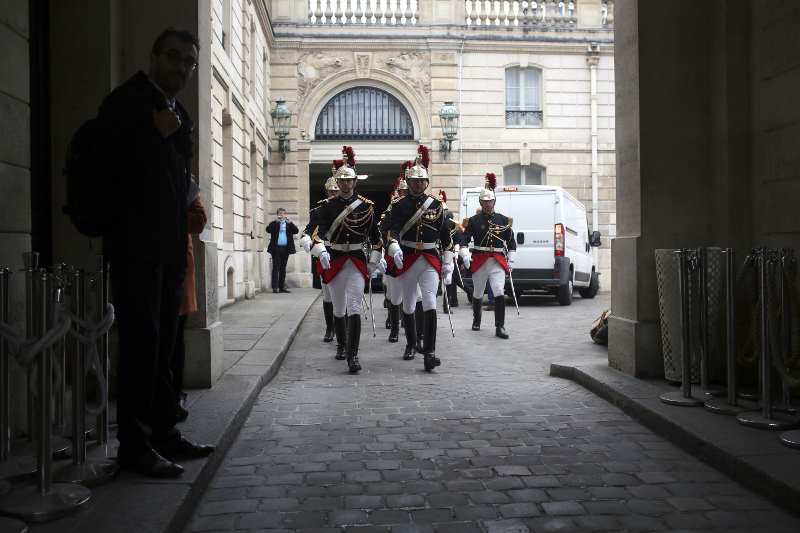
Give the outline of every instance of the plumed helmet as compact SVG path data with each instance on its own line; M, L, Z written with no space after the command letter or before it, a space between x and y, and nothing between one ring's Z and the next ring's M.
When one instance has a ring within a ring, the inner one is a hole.
M444 210L448 210L448 208L446 202L447 198L446 193L444 190L440 190L438 195L437 198L441 203Z
M405 171L405 179L424 179L430 181L428 170L430 161L428 148L420 144L418 152L413 166Z
M325 189L327 190L334 191L338 191L339 189L336 179L332 176L328 178L325 184Z
M353 150L351 147L345 146L342 153L343 157L341 166L335 170L333 177L337 179L341 178L344 179L358 179L355 170L355 155Z
M485 184L484 189L479 196L479 200L495 200L496 198L494 191L497 185L496 176L492 173L487 173L485 177Z
M404 178L407 170L411 168L414 164L410 161L406 161L400 165L401 170L402 174L398 179L398 190L408 190L408 185Z

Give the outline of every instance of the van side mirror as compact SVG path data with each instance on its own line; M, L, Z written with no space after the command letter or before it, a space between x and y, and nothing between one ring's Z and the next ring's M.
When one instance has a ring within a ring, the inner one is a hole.
M601 246L601 235L599 231L593 231L590 238L590 245L593 247L597 247Z

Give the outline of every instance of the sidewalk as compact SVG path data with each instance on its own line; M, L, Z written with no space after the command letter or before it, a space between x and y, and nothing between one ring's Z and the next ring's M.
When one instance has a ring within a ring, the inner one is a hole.
M112 483L92 488L92 499L87 509L73 516L50 522L30 525L30 531L52 533L139 532L175 532L183 529L212 479L262 389L276 374L308 310L322 313L316 301L321 292L314 289L294 289L291 294L263 294L222 311L221 318L224 324L226 373L212 389L189 391L190 418L178 426L190 440L216 444L217 450L208 459L182 462L187 472L173 481L152 479L125 472ZM546 344L539 347L552 352L550 375L573 380L613 404L655 432L794 514L800 513L800 452L780 445L777 432L761 431L740 426L733 418L709 413L700 408L684 408L669 406L659 401L660 392L673 389L668 383L635 379L608 367L603 359L576 354L574 363L556 355L557 348Z
M190 412L189 418L178 426L184 435L193 441L214 444L217 450L207 459L180 462L187 469L179 478L165 480L148 478L124 471L115 481L91 489L92 497L86 509L70 517L43 523L29 523L29 531L39 533L179 532L194 509L244 422L261 390L276 374L307 312L321 294L318 289L293 289L291 294L265 293L221 311L224 333L224 375L210 390L188 390L187 408ZM54 462L54 471L67 462Z

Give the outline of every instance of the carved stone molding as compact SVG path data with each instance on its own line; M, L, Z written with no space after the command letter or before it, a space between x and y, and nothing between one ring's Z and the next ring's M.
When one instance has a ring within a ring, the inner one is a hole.
M333 73L342 70L352 62L352 59L341 54L342 58L329 52L315 50L301 55L297 63L298 91L298 100L301 104L313 88L323 81Z
M372 53L361 53L355 52L355 58L356 74L357 78L370 78L371 67Z
M377 54L375 65L380 68L403 79L407 83L426 101L430 101L431 81L431 62L429 54L418 51L406 51L401 53L386 52Z

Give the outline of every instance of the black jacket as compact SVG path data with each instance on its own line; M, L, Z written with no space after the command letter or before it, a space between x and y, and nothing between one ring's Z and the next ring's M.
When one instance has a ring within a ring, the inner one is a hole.
M387 248L397 241L405 256L422 251L404 244L399 241L416 242L439 243L442 252L452 249L453 242L450 231L445 223L445 218L441 204L435 197L423 215L400 237L401 230L420 208L430 195L424 194L417 197L409 194L394 204L388 215L389 219L387 223ZM440 258L440 250L435 247L424 248L424 252Z
M509 218L496 212L489 216L485 212L481 211L482 212L467 219L467 223L460 239L460 244L462 248L468 247L471 239L473 242L473 246L478 246L486 248L494 247L496 253L502 254L504 250L504 244L509 251L516 250L516 242Z
M311 237L315 244L319 242L324 242L332 261L346 254L357 260L367 263L369 259L363 252L362 244L366 242L371 250L379 250L383 247L372 201L354 194L348 199L337 196L321 201L318 207L312 210L309 219L309 223L304 230L303 234ZM346 208L356 201L358 198L362 202L351 212L333 232L329 241L325 237L335 220L342 212ZM331 249L330 244L337 245L352 245L348 251Z
M270 241L267 250L268 253L274 253L278 245L278 239L280 231L280 225L275 219L267 226L266 231L270 236ZM286 232L287 236L287 245L286 247L290 255L296 252L293 236L299 232L298 227L292 222L287 222Z
M181 121L179 129L167 138L163 137L153 123L153 111L163 109L168 104L164 95L153 84L142 70L107 96L102 104L97 118L98 138L95 160L96 170L102 178L104 197L115 216L103 237L103 251L111 259L124 259L187 268L188 207L187 194L191 173L193 123L185 109L176 102L176 110Z

